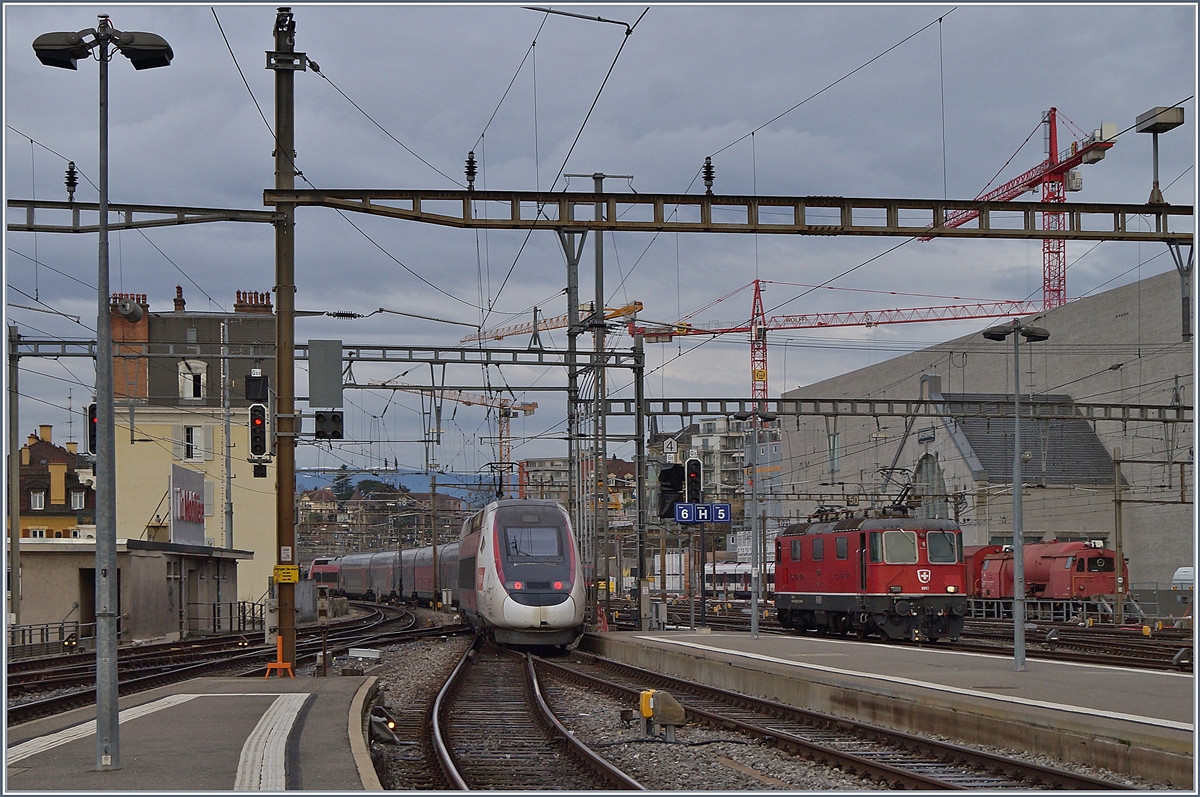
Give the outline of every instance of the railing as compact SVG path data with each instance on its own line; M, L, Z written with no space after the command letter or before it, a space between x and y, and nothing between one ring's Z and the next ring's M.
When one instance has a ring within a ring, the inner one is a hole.
M63 621L65 622L14 626L8 630L8 655L10 659L55 655L71 652L95 650L95 623L84 624L77 621ZM120 633L120 620L117 627Z
M265 604L246 601L218 603L187 603L188 629L190 633L237 633L263 631L265 624Z

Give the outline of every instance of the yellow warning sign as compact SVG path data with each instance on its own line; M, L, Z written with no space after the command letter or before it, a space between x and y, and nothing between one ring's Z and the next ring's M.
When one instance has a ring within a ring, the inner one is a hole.
M289 583L293 584L299 582L299 567L295 565L276 565L273 569L273 577L276 584L284 584Z

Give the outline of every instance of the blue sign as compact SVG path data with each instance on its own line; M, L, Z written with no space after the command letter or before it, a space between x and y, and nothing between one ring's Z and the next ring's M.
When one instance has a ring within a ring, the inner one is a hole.
M731 523L732 516L731 505L727 503L710 504L704 503L687 503L679 502L674 504L675 522L682 524L690 524L714 522L719 523Z

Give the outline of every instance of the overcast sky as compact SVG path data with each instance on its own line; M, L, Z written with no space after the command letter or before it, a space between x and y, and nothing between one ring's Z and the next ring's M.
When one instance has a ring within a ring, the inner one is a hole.
M712 154L718 193L968 199L1038 164L1045 156L1041 119L1051 105L1060 111L1060 149L1108 121L1125 131L1143 110L1184 101L1186 125L1160 138L1161 180L1168 203L1195 202L1196 7L1192 5L1068 5L729 6L593 5L555 8L632 24L649 8L628 38L623 26L504 6L295 5L296 47L321 67L295 76L298 188L457 188L468 150L479 158L479 189L590 190L590 180L559 178L562 173L633 175L632 188L642 193L703 193L700 166ZM110 202L262 209L262 190L273 185L272 135L273 73L264 68L276 5L4 5L5 192L7 197L65 200L64 169L72 159L81 173L77 200L97 200L97 66L81 61L78 72L42 67L29 46L40 32L89 29L104 12L118 29L158 32L175 50L171 68L137 72L119 55L111 71ZM946 305L961 299L1041 299L1041 242L947 241L899 245L904 239L618 233L605 238L607 305L644 302L643 318L672 322L761 277L768 314ZM297 306L306 310L393 310L491 327L529 319L533 305L550 315L566 312L564 256L551 232L458 230L301 207L297 224ZM273 288L273 232L267 225L210 224L112 234L112 290L148 294L152 311L169 311L176 284L182 285L190 310L230 310L235 291ZM7 318L27 336L90 337L95 317L96 236L6 233ZM769 340L770 396L988 326L986 321L773 332ZM749 352L745 334L648 347L649 397L749 396ZM304 448L300 465L377 464L383 457L421 468L421 431L419 398L348 392L350 436L382 441L331 452ZM64 440L69 412L90 401L94 375L90 364L22 360L21 430L51 422ZM1067 243L1068 296L1084 296L1174 268L1164 246ZM1071 201L1144 203L1151 185L1151 137L1129 131L1099 164L1081 168L1084 187ZM296 336L383 344L456 345L467 327L379 314L364 320L299 319ZM470 473L494 459L495 418L447 403L440 463ZM513 423L515 459L564 453L561 394L529 393L539 411ZM447 373L447 384L565 384L563 374L475 369ZM751 291L747 289L690 319L744 323L750 314ZM581 301L593 299L590 242L581 267ZM355 369L360 381L398 376L392 369ZM541 335L548 346L565 348L565 332ZM417 368L404 379L428 383L428 368ZM13 304L80 316L76 322ZM632 443L612 450L631 459Z

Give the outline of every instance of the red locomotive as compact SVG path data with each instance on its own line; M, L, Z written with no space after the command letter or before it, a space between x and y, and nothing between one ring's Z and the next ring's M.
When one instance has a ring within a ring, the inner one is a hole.
M776 539L775 599L780 623L786 628L840 634L853 633L861 639L873 634L888 639L935 641L940 638L958 639L968 610L967 571L963 556L962 534L955 521L898 517L860 517L834 521L805 522L787 527Z
M1116 552L1104 547L1102 541L1057 541L1028 543L1023 546L1026 598L1050 600L1089 600L1099 596L1116 595ZM974 551L970 561L972 576L971 584L974 596L981 599L1013 598L1014 560L1011 546L986 546ZM1122 575L1128 584L1127 564Z

